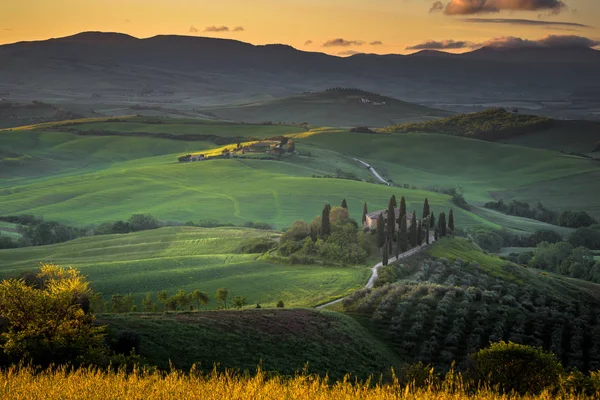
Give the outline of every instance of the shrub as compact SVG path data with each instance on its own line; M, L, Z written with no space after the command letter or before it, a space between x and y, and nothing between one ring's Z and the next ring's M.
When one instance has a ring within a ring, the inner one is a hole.
M136 355L140 353L141 340L141 336L137 332L129 331L121 331L116 334L114 340L111 347L113 351L117 354L129 355L134 351Z
M471 364L469 370L470 375L476 382L498 388L504 392L514 391L521 394L538 394L544 390L553 388L559 381L560 377L564 371L562 365L554 355L539 348L501 341L493 344L488 348L483 349L470 356Z
M271 238L262 237L254 238L245 239L240 245L237 252L244 254L250 254L263 253L269 251L277 246L277 242Z
M594 226L580 228L571 234L568 239L569 243L576 247L586 247L592 249L600 249L600 225L592 225Z
M574 211L565 211L558 217L558 224L561 226L573 228L588 227L598 222L585 211L572 212Z

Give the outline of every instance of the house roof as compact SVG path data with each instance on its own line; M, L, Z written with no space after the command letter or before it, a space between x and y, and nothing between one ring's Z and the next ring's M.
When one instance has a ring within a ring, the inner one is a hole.
M367 214L367 215L370 219L374 219L378 218L379 214L383 214L384 217L388 217L387 216L388 209L383 209L373 212ZM397 206L394 210L395 212L395 218L397 219L400 217L399 212L400 214L400 210ZM413 213L409 212L406 215L407 219L412 219Z

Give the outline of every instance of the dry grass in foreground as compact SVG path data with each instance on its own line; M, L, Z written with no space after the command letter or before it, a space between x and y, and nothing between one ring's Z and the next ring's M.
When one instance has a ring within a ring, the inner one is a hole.
M444 384L438 388L418 389L395 384L365 384L348 381L331 383L326 380L311 376L299 376L290 379L276 378L268 378L261 372L252 377L213 373L210 377L172 372L167 374L135 372L128 374L121 372L106 372L82 369L72 372L61 369L36 373L33 369L14 367L0 372L0 398L17 400L46 398L51 399L154 399L180 398L184 399L278 399L336 399L424 399L483 399L487 400L506 399L572 399L599 398L600 392L588 397L567 394L561 395L545 393L535 396L501 395L491 390L483 389L468 393L460 383Z

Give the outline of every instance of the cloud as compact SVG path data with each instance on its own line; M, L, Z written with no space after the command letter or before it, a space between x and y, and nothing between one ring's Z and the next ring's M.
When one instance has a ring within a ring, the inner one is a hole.
M481 46L487 47L512 49L519 48L592 48L600 45L600 41L593 40L585 37L574 35L549 35L545 37L537 40L532 40L509 36L507 37L500 37L491 39L479 45Z
M534 20L524 19L516 19L494 18L490 19L486 18L465 18L461 21L471 23L484 23L503 24L522 25L545 26L558 26L569 27L590 28L590 26L578 23L569 22L553 21Z
M346 56L356 55L357 54L361 54L360 52L352 50L347 50L336 53L339 55Z
M377 41L373 41L369 43L370 45L375 46L379 45L383 45L383 42L378 40Z
M245 31L245 28L241 26L236 26L238 27L233 28L233 32L240 32Z
M440 12L444 10L445 6L441 1L435 1L432 5L429 11L429 13L438 12Z
M313 44L313 41L312 40L308 40L303 44L306 46Z
M229 32L229 27L225 26L209 26L204 29L204 32Z
M410 46L405 49L410 50L437 50L458 49L469 48L473 46L472 42L462 41L449 40L435 41L431 40L416 45Z
M356 46L360 46L364 44L364 42L363 41L353 40L347 40L340 38L336 38L338 39L334 39L326 41L322 46L325 47L343 47Z
M444 13L448 15L469 15L483 13L490 13L499 12L503 10L518 11L548 11L553 14L558 14L568 8L565 2L561 0L451 0L445 7Z
M196 27L192 26L190 26L189 31L191 33L198 33L199 31Z

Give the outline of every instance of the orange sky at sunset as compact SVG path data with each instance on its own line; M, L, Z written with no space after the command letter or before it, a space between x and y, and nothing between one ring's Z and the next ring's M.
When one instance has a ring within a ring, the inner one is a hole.
M254 44L285 43L302 50L317 51L341 55L357 52L378 53L408 53L407 48L430 40L447 43L453 41L466 44L447 45L443 50L464 51L492 38L503 36L515 36L528 39L537 39L549 35L578 35L600 42L600 7L596 0L488 0L486 8L473 10L470 0L446 0L439 2L428 0L172 0L22 0L16 1L4 0L0 6L0 44L65 36L84 31L111 31L127 33L137 37L148 37L160 34L194 35L236 39ZM536 4L533 10L522 10L531 7L520 3ZM480 19L493 19L494 22L481 22ZM323 46L329 41L331 46Z

